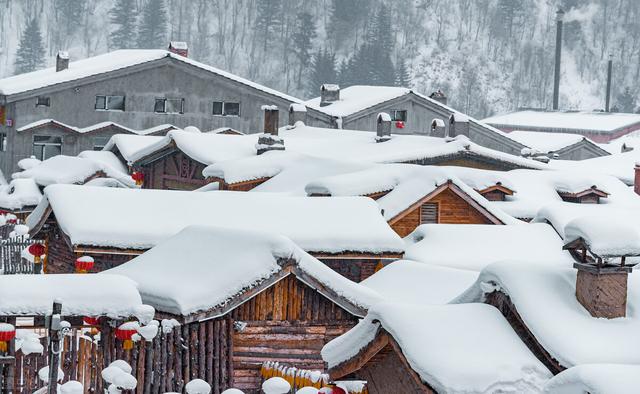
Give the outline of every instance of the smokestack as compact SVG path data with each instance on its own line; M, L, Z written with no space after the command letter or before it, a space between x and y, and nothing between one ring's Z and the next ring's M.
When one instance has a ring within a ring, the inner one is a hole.
M186 42L178 41L171 41L168 48L169 51L176 54L184 57L188 57L188 45Z
M640 195L640 161L638 164L637 162L634 168L634 190L636 194Z
M321 95L320 106L322 107L327 106L331 104L340 100L340 89L339 85L335 84L323 84L321 87Z
M298 122L306 123L307 110L304 104L292 103L289 108L289 125L293 126Z
M605 112L610 112L610 96L611 92L612 70L612 59L613 57L610 53L608 61L607 78L606 93Z
M554 81L553 104L553 109L557 111L559 104L559 93L560 73L562 37L563 23L564 12L560 7L556 14L557 29L556 32L556 45L555 60Z
M376 139L378 143L387 141L391 139L391 121L392 123L391 117L388 113L382 112L377 115L376 124L377 127L376 132L377 132Z
M57 53L56 60L56 72L59 72L68 69L69 63L69 55L67 51L60 51Z
M279 116L279 108L275 105L263 105L262 109L264 112L264 133L259 136L256 146L258 156L259 155L265 152L275 150L284 150L284 140L278 136Z

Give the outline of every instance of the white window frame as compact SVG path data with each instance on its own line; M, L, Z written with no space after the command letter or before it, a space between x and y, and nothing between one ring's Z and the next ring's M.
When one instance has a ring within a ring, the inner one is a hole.
M154 101L154 112L160 114L184 114L185 100L184 98L159 97L156 97ZM170 101L168 100L175 101L180 100L180 111L178 112L167 112L167 101ZM155 107L158 100L163 100L163 111L156 111Z
M96 102L94 102L94 109L97 111L111 111L124 112L126 108L126 96L124 95L96 95ZM113 98L114 97L122 97L123 107L122 109L113 109L109 108L109 98ZM103 97L105 101L104 108L97 108L96 106L98 97Z
M63 142L63 137L59 136L41 135L34 135L32 141L32 151L34 155L38 159L43 161L47 159L57 155L49 156L46 155L46 146L58 146L59 148L60 154L62 154L62 149L64 141ZM36 142L37 137L55 138L59 138L60 142L58 143ZM44 147L37 155L35 151L36 145Z
M392 119L392 121L402 121L406 123L408 120L408 110L400 109L392 109L390 114ZM405 112L405 118L404 120L400 119L397 119L397 112Z
M224 117L239 117L241 112L241 102L239 101L232 101L214 100L212 103L212 114L213 116ZM232 114L234 115L227 114L226 107L227 104L237 104L238 106L238 114ZM215 105L215 103L221 103L222 105L222 114L213 114L213 105Z

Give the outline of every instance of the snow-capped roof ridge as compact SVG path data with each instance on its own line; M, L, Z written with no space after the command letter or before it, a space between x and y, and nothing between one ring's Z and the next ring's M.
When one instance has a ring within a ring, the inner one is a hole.
M52 125L58 127L81 134L89 133L111 127L123 130L132 134L141 135L147 135L157 133L161 131L167 131L173 129L177 129L177 127L170 124L162 124L145 129L136 130L112 121L101 122L85 127L80 127L72 126L54 119L48 119L42 119L23 126L17 129L18 132L23 132L48 125Z

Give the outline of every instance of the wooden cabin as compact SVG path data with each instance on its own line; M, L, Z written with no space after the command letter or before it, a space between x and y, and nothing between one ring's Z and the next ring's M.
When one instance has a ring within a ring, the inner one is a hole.
M276 361L284 365L323 371L324 363L320 355L322 345L351 329L366 312L367 305L378 298L373 292L339 275L300 249L285 237L250 231L232 230L201 226L190 227L133 260L108 272L126 276L139 283L143 300L156 308L161 318L177 320L181 325L167 340L167 358L155 368L162 377L174 372L174 379L162 383L160 391L181 391L183 381L199 377L210 383L217 394L231 386L247 393L259 393L262 380L260 370L264 361ZM185 347L175 346L180 337L186 338ZM148 271L158 271L162 275L148 275ZM213 255L210 250L219 251Z
M169 145L140 159L133 163L132 168L136 171L141 171L144 175L144 181L141 187L149 189L174 190L194 190L200 188L208 183L202 175L202 171L206 165L194 159L178 149L173 140Z
M497 184L486 187L480 190L475 190L482 196L489 201L505 201L507 196L511 196L516 192L511 189L505 186L500 182L495 183Z
M562 191L557 191L563 201L568 202L584 204L599 204L601 198L607 198L610 194L600 189L595 185L590 188L580 191L576 192Z

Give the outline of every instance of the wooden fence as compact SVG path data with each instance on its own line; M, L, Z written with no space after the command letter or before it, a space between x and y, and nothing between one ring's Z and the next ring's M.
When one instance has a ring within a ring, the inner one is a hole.
M22 252L32 244L38 242L29 238L28 236L19 236L9 237L15 226L14 224L7 224L0 227L0 274L29 274L40 273L41 265L37 269L34 263L22 257Z

